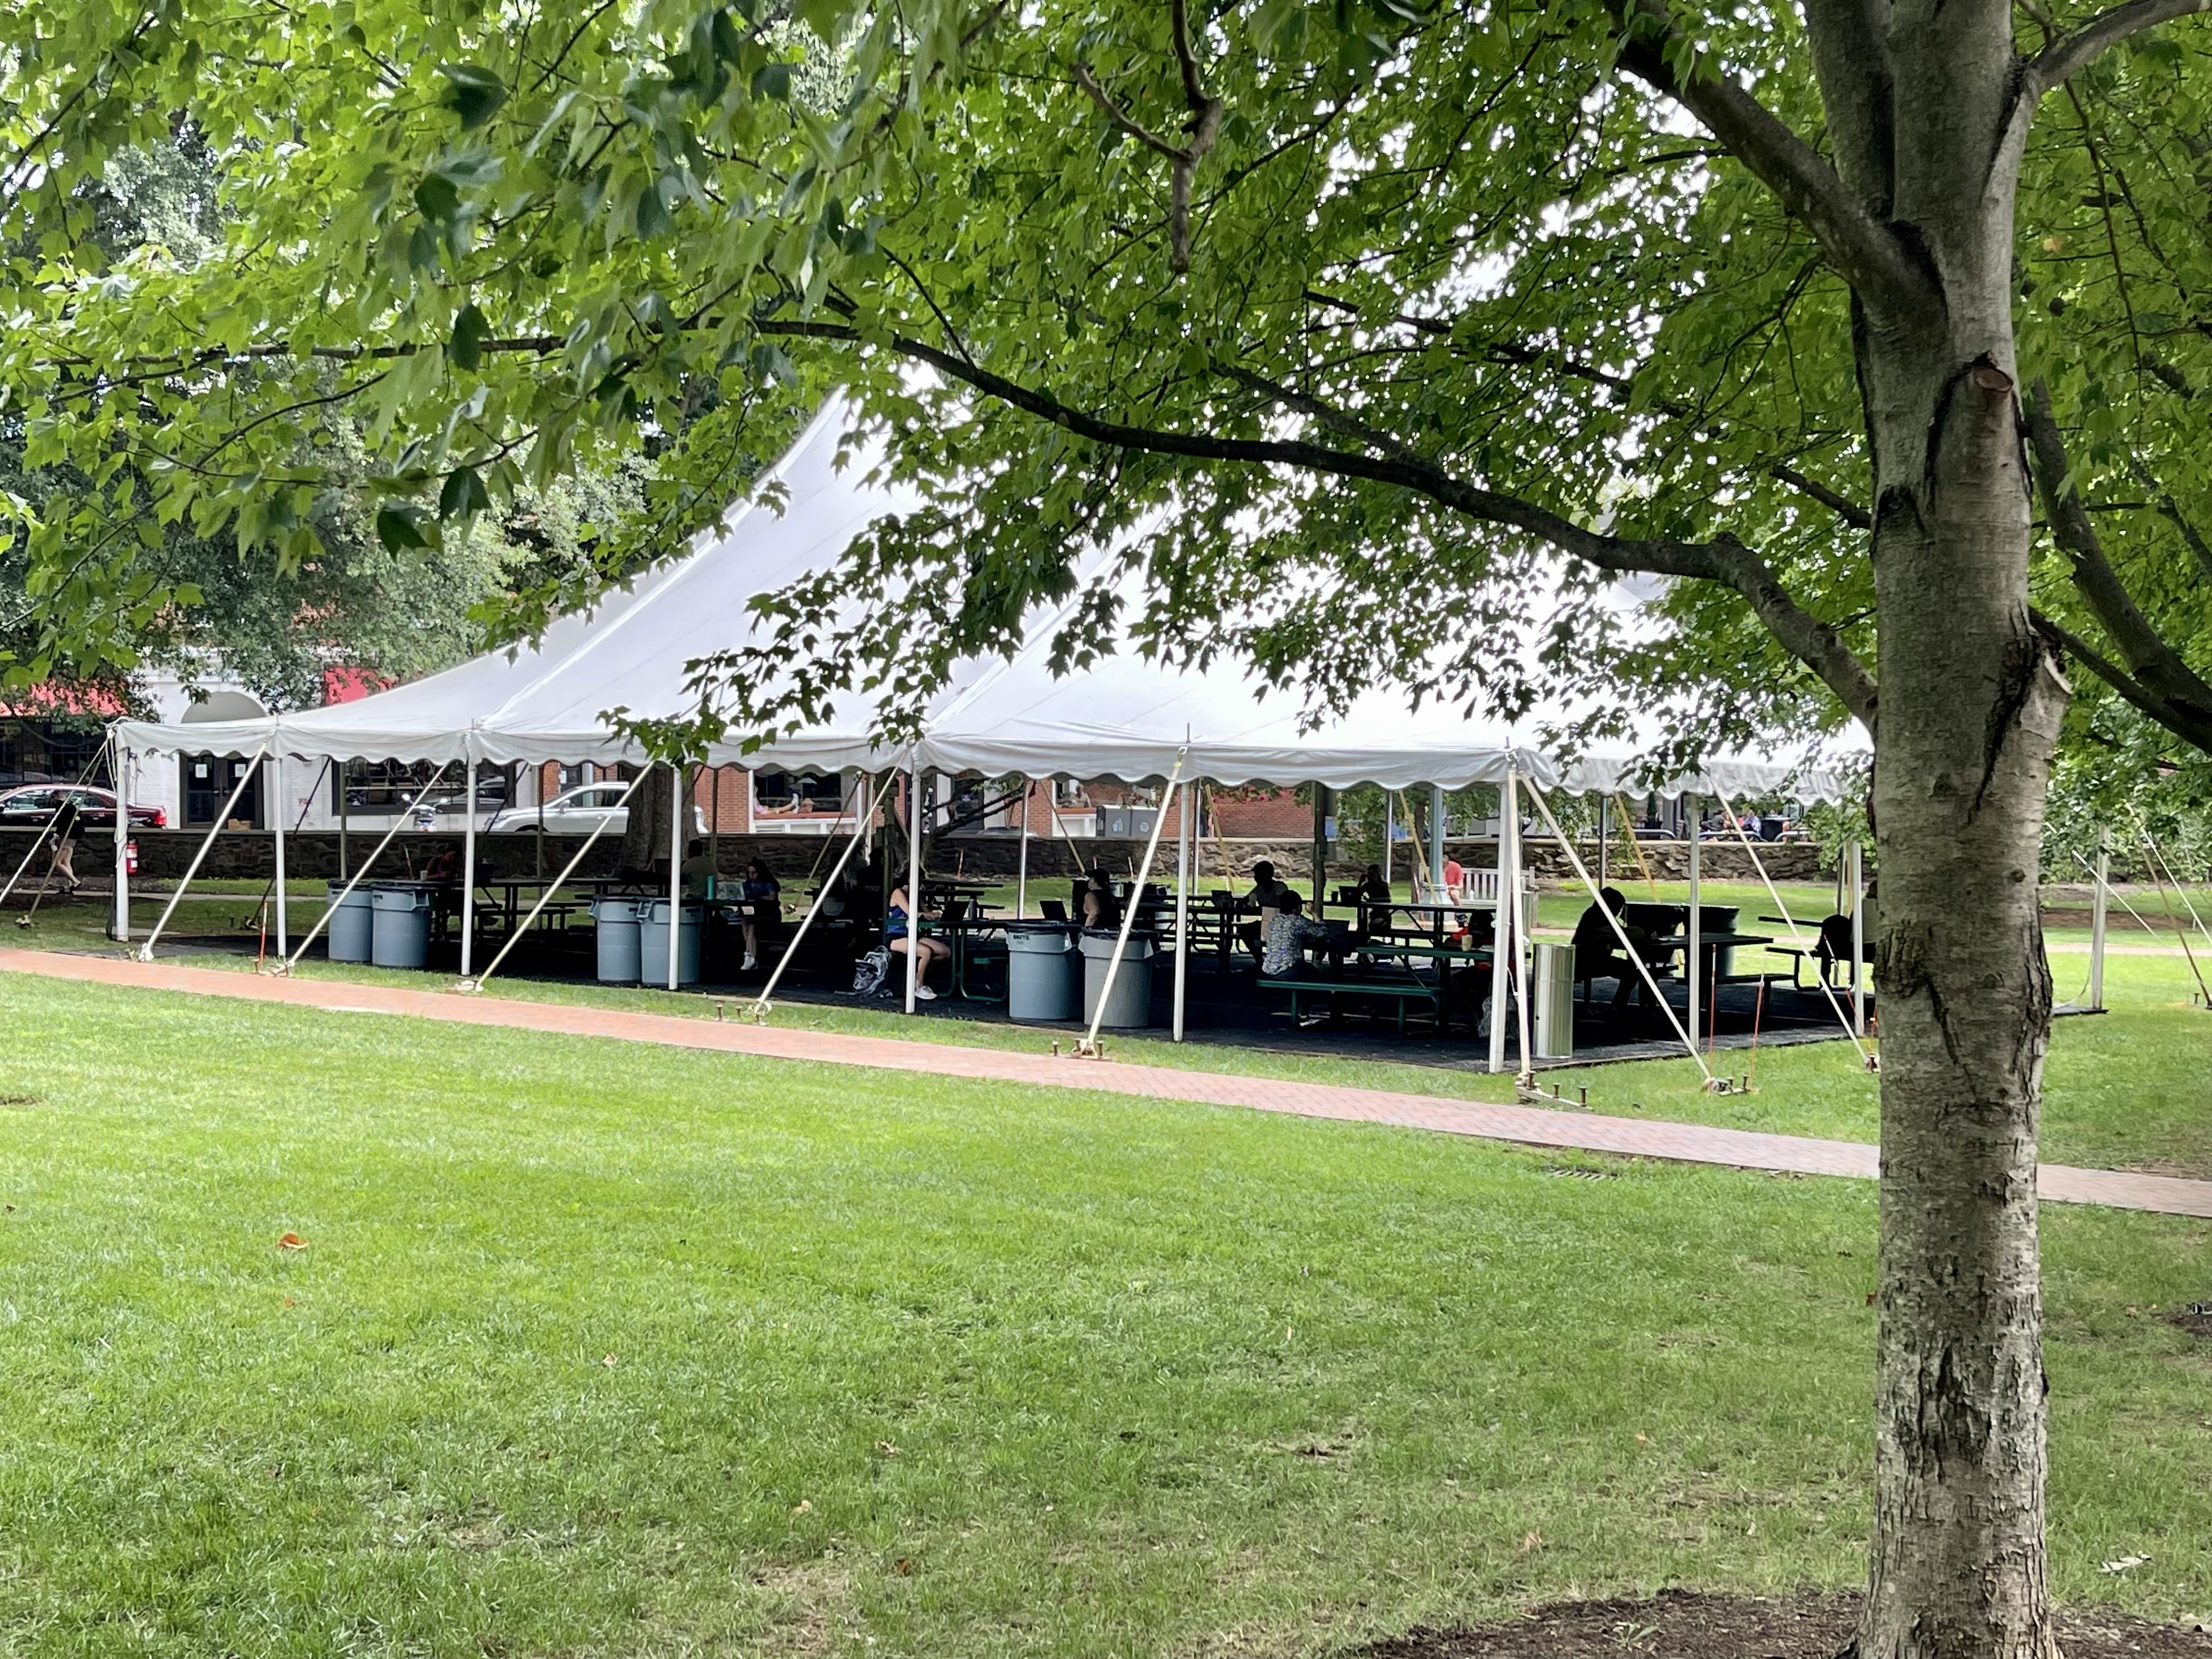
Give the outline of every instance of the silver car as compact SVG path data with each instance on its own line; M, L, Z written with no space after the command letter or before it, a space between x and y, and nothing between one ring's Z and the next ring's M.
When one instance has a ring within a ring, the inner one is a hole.
M546 833L589 835L605 826L607 834L621 835L626 829L629 813L623 803L631 785L618 780L575 786L545 802L543 806L519 805L502 808L486 823L485 831L528 832L542 825ZM705 836L708 829L704 812L693 803L694 834Z

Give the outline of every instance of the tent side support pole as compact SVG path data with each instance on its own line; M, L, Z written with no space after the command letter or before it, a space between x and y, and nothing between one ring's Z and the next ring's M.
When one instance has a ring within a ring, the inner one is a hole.
M118 733L111 728L110 738L112 780L117 805L113 839L114 862L112 937L118 942L128 943L130 930L129 873L128 869L130 751L121 744Z
M1487 1071L1493 1075L1504 1073L1507 1009L1512 977L1510 952L1517 949L1517 912L1508 884L1514 856L1511 805L1513 774L1510 769L1500 790L1498 868L1492 945L1490 1024ZM1442 891L1442 789L1431 785L1431 848L1432 902ZM1446 971L1440 962L1438 972Z
M1016 918L1019 919L1026 915L1026 883L1030 832L1030 816L1035 781L1025 777L1022 799L1018 867Z
M1079 1056L1098 1057L1097 1036L1110 1002L1115 981L1125 954L1166 822L1164 811L1156 817L1142 865L1135 872L1131 899L1125 908L1116 939L1085 1036L1078 1044L1075 1051ZM1188 745L1179 750L1164 794L1173 797L1188 752Z
M866 844L872 807L872 781L863 774L854 787L853 803L855 818L854 835L825 879L821 882L804 918L785 946L782 955L752 1005L756 1022L764 1021L773 1007L769 999L788 966L795 960L798 950L817 915L836 887L853 854ZM830 833L834 837L845 810L841 805L839 819L833 823ZM749 773L746 777L748 790L750 787Z
M272 822L274 835L274 892L277 956L281 960L289 955L289 929L283 757L280 749L269 757L270 793L274 809Z
M287 973L295 969L313 942L334 917L339 907L350 896L409 818L405 812L394 813L392 823L364 863L349 879L337 895L328 899L323 911L284 963L282 971ZM415 799L418 800L441 781L451 763L441 763L431 779L418 791ZM340 787L343 788L342 771Z
M1171 1040L1178 1043L1184 1040L1189 943L1189 895L1194 840L1193 827L1193 782L1185 782L1177 799L1178 811L1177 882L1176 927L1176 950L1175 964Z
M921 865L921 776L918 765L918 757L910 757L908 782L907 830L908 845L907 896L908 949L906 952L903 1012L911 1017L916 1011L919 979L921 902L920 896Z
M1849 877L1850 887L1852 952L1851 971L1852 1019L1855 1035L1865 1036L1864 985L1863 969L1864 945L1863 850L1860 843L1854 842L1849 847Z
M1531 1017L1528 983L1532 953L1522 898L1522 870L1523 846L1516 772L1509 771L1504 800L1513 825L1512 846L1513 858L1510 885L1501 879L1499 905L1510 905L1514 921L1512 962L1518 1048L1518 1077L1533 1084L1533 1052L1530 1027Z
M1687 982L1688 1030L1694 1047L1702 1031L1700 1015L1703 986L1702 959L1701 872L1698 813L1699 797L1686 794L1682 798L1686 835L1688 838L1687 869L1689 889L1685 971Z
M1443 884L1445 794L1442 786L1432 784L1429 787L1429 819L1428 882L1432 894L1440 890ZM1498 1069L1502 1060L1492 1069Z
M464 860L461 901L460 974L465 979L472 974L475 924L474 896L477 870L477 763L473 732L467 736L464 793Z
M224 806L219 811L190 865L144 944L136 954L138 961L151 962L153 948L168 923L191 881L197 874L215 839L240 798L266 748L265 744L258 747L241 771Z
M2100 838L2094 887L2089 994L2089 1006L2099 1012L2104 1009L2104 976L2107 923L2107 890L2110 867L2109 851Z
M680 758L672 763L672 818L670 837L671 862L670 894L671 912L666 962L666 988L672 992L679 988L679 953L682 914L682 854L685 822L685 769Z
M1382 854L1382 874L1386 888L1392 884L1394 878L1395 799L1392 792L1386 789L1383 793L1385 809Z

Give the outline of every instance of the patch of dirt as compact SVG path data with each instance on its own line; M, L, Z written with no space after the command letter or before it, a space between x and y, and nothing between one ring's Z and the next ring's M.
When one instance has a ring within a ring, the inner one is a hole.
M2212 1301L2191 1304L2171 1316L2172 1322L2189 1334L2202 1340L2212 1341Z
M1555 1603L1508 1623L1458 1631L1419 1628L1356 1650L1358 1659L1835 1659L1850 1638L1858 1602L1853 1595L1805 1595L1784 1599L1668 1590L1650 1600L1615 1600ZM2212 1659L2212 1634L2085 1611L2061 1615L2061 1647L2067 1659Z

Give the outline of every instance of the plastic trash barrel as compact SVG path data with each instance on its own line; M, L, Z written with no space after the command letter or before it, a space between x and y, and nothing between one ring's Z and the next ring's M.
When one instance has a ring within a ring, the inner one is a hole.
M330 882L327 890L332 908L325 931L329 960L363 963L371 961L374 922L373 889L358 885L347 894L345 882Z
M372 890L373 916L371 959L375 966L421 969L426 963L433 903L431 890L414 884L378 885Z
M1735 933L1737 928L1741 907L1729 906L1701 905L1699 908L1701 937ZM1735 973L1735 945L1717 947L1713 951L1713 973L1723 979Z
M1534 945L1531 989L1532 1042L1535 1057L1544 1059L1571 1059L1574 1051L1575 949L1571 944L1537 942Z
M670 901L663 899L637 902L640 978L646 986L666 988ZM700 973L702 913L696 906L684 906L678 936L678 986L696 982Z
M1131 934L1098 1026L1102 1029L1139 1029L1149 1024L1154 941L1148 934ZM1087 1025L1097 1015L1119 930L1101 928L1085 930L1079 946L1086 962L1084 980L1083 1018Z
M597 981L605 983L635 984L641 980L640 905L635 899L599 896L592 901L591 912L594 923Z
M1008 927L1008 1018L1019 1022L1069 1021L1076 1018L1078 1001L1076 939L1062 927L1047 925Z

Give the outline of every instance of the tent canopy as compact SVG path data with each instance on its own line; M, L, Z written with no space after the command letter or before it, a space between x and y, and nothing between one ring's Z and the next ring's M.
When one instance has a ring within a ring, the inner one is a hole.
M845 437L851 410L833 398L770 472L787 504L742 503L693 539L690 551L582 611L559 617L534 645L490 653L435 675L356 701L295 714L192 723L118 722L119 740L132 751L249 753L257 749L307 760L601 763L643 761L642 747L608 723L617 708L635 718L681 719L695 708L686 663L771 641L770 627L750 602L830 566L872 521L915 506L912 493L875 478L881 454ZM880 708L869 696L846 694L821 726L749 750L732 742L709 750L709 762L823 771L915 764L952 772L1158 780L1174 772L1230 786L1249 783L1457 787L1503 781L1510 769L1540 787L1607 792L1650 787L1636 754L1558 757L1537 741L1538 725L1484 724L1434 700L1417 709L1403 691L1370 690L1341 715L1312 726L1303 698L1271 688L1232 662L1178 670L1125 648L1061 677L1049 667L1056 618L1042 617L1013 657L963 663L924 714L919 744L887 750L874 738ZM1841 799L1857 792L1856 769L1732 756L1664 784L1660 793L1754 794L1784 789L1802 799Z

